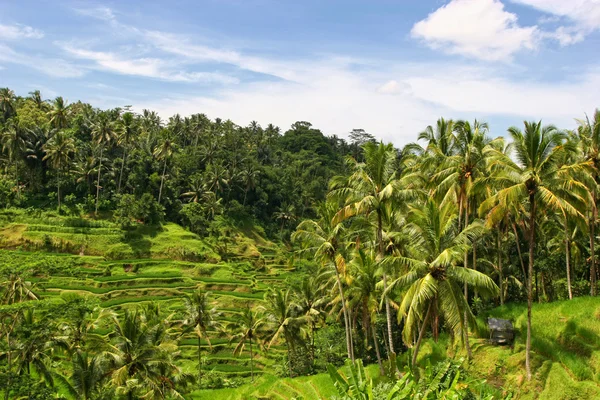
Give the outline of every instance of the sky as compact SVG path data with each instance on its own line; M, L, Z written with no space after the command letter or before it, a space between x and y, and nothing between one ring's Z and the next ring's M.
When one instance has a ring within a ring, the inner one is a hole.
M176 113L184 116L201 112L212 118L230 119L241 126L255 120L264 126L272 122L285 130L296 121L308 121L328 135L346 136L351 130L361 128L381 139L400 145L416 140L417 134L440 117L488 121L493 136L503 135L509 126L522 126L522 120L541 120L567 129L600 105L600 0L221 0L121 1L105 2L46 0L0 1L0 87L10 87L20 96L39 88L46 99L60 95L71 101L83 100L101 108L132 106L133 110L154 109L164 120Z

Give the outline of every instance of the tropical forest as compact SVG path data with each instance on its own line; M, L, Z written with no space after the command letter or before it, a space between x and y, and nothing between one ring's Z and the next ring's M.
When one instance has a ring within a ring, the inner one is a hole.
M400 149L363 129L354 129L343 138L326 133L305 120L283 127L252 122L246 125L200 113L162 118L155 111L128 106L106 109L60 96L47 98L38 90L23 94L4 87L0 91L0 392L2 399L272 399L276 400L523 399L559 400L600 398L600 300L598 296L600 175L600 111L573 115L572 127L553 126L541 120L514 120L514 126L501 133L482 120L440 118L412 133L413 141ZM490 321L504 321L503 340L494 340L498 332Z

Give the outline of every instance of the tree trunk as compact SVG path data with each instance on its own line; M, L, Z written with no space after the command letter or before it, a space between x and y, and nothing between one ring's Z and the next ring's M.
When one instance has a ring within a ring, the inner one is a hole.
M435 300L431 300L426 314L421 327L417 341L414 348L413 353L411 364L415 367L420 346L426 329L430 314L432 306L432 302Z
M504 303L504 290L503 285L504 287L502 264L501 243L501 233L499 229L498 234L497 242L498 260L498 273L499 277L500 299L500 304L503 305Z
M529 198L530 204L530 216L529 249L529 263L528 270L529 276L527 282L527 329L526 352L526 367L527 379L531 380L532 376L531 369L531 329L532 331L531 323L533 296L533 277L535 241L535 218L536 206L534 194L530 194Z
M250 364L251 378L251 382L253 382L253 356L252 337L252 333L251 333L249 338L250 342Z
M102 145L101 150L99 164L98 171L96 196L95 209L95 216L97 216L98 212L99 201L100 187L100 182L102 163L103 150L103 146Z
M334 264L336 274L337 284L339 289L343 312L344 318L346 339L347 349L348 358L354 362L353 350L352 347L351 338L350 323L348 319L348 313L346 307L341 281L337 267L338 266Z
M568 294L570 301L573 297L572 292L571 282L570 259L570 237L568 227L568 223L566 215L564 220L565 228L565 244L566 266L567 286Z
M15 160L15 181L17 188L17 198L20 199L20 190L18 170L18 160L19 159Z
M519 238L515 223L512 223L513 233L514 231L516 245L520 263L521 266L524 279L527 279L527 275L525 267L522 256L520 245Z
M389 343L390 359L395 355L393 340L392 324L391 309L389 301L386 294L385 303L386 314L387 330ZM382 239L383 231L383 225L382 221L381 210L377 210L378 225L377 228L378 254L380 262L384 258L383 237ZM387 292L387 274L385 270L383 273L383 285L384 293L388 293ZM394 366L389 366L392 368Z
M378 343L377 338L375 326L375 325L370 318L370 323L372 332L373 340L377 358L378 363L381 376L385 375L385 370L384 370L382 362Z
M467 351L467 356L469 360L472 356L472 353L469 341L469 337L468 317L468 312L469 311L465 310L464 314L464 318L463 325L464 323L463 331L465 347ZM467 228L469 224L469 204L468 199L465 199L464 219L465 221L464 225L463 230ZM464 293L465 301L468 308L468 286L466 282L464 284ZM468 251L466 251L464 255L464 268L468 268Z
M595 203L594 205L591 214L589 225L590 225L590 286L591 284L590 293L591 297L596 295L596 280L597 276L595 262L595 224L596 218Z
M160 205L162 193L164 181L165 176L167 159L166 156L165 156L161 178L161 182L159 190L158 202Z
M58 206L58 211L60 215L61 206L61 202L60 183L60 169L58 169L57 176L57 188Z
M201 338L199 335L197 339L198 343L198 351L197 355L198 361L198 382L200 385L202 374L202 369L201 350Z
M120 192L123 174L125 162L126 160L126 150L124 147L124 150L122 160L122 164L121 166L119 178L117 190L117 194L121 193Z

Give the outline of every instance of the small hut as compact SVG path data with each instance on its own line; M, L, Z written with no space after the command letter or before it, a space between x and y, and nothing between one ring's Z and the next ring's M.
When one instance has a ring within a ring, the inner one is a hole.
M514 337L514 328L512 323L510 320L495 318L488 318L488 324L490 332L490 341L494 344L499 345L503 345L512 344Z

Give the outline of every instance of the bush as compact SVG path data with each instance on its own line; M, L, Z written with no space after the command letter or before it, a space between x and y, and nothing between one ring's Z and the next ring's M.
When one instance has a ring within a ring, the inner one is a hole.
M135 195L127 194L121 196L117 207L115 211L115 219L124 229L134 227L137 223L156 225L162 222L164 217L164 208L156 201L152 195L148 193L144 193L138 200Z

